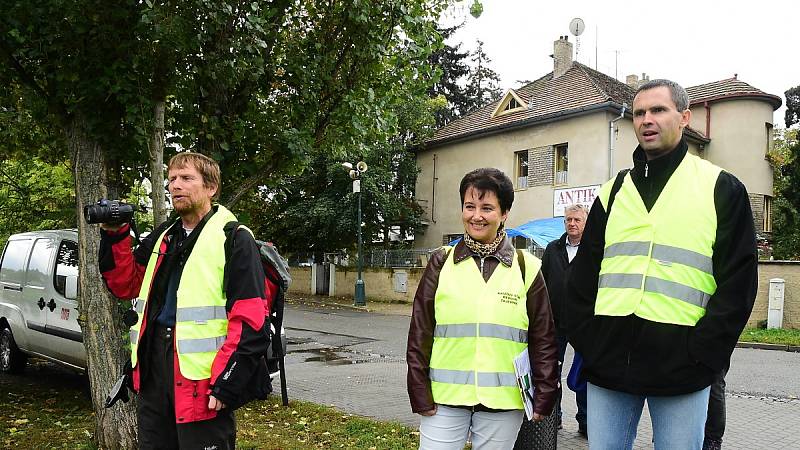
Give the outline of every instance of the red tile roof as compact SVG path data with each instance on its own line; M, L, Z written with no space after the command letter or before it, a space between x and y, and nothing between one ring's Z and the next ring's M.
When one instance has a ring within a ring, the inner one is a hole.
M529 106L525 109L491 117L502 98L490 103L438 129L424 145L427 149L448 143L558 119L563 117L581 114L591 110L608 109L618 112L623 103L627 104L630 112L635 92L630 86L578 62L573 62L572 67L561 77L554 79L552 72L514 91ZM732 78L687 88L691 104L737 97L761 98L771 103L776 110L782 103L780 97L768 94L736 78ZM688 138L704 143L711 142L702 133L687 126L684 132Z
M518 127L567 115L579 114L587 110L612 107L611 102L616 103L617 109L623 103L632 104L634 90L627 85L575 61L572 66L564 75L556 79L552 79L552 72L514 91L529 106L525 109L493 117L491 116L501 99L486 105L463 117L455 120L436 131L433 137L426 142L427 148L457 140L505 129Z
M780 97L766 93L734 77L731 78L690 87L686 89L689 95L691 104L696 104L708 101L713 101L744 97L751 98L759 98L772 104L773 109L778 109L782 104L782 100Z

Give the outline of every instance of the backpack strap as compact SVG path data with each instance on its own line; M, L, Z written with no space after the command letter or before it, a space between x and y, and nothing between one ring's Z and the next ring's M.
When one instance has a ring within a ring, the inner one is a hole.
M625 176L629 173L631 169L627 168L618 172L618 173L610 191L608 205L606 212L606 217L609 217L612 206L616 195L621 188L624 181Z
M230 260L230 256L233 250L235 242L235 235L239 228L241 222L235 221L231 221L224 225L223 230L226 236L226 239L224 244L225 262L225 267L223 273L223 292L227 293L228 281L228 261Z
M523 282L525 282L526 271L525 260L523 252L521 249L516 249L517 257L518 258L518 262L522 276Z

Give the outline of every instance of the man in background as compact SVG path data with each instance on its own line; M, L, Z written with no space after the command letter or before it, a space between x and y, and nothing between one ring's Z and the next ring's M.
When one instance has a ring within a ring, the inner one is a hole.
M565 315L566 291L566 274L570 264L577 253L582 237L588 214L588 209L585 205L573 204L566 207L564 219L565 233L558 239L549 243L544 252L542 259L542 272L547 285L556 329L559 361L559 379L561 376L566 348L568 342ZM587 437L586 418L586 390L576 391L577 413L575 417L578 423L578 431L582 436ZM558 413L558 425L561 429L561 410L559 406ZM560 405L563 389L559 388L558 404Z

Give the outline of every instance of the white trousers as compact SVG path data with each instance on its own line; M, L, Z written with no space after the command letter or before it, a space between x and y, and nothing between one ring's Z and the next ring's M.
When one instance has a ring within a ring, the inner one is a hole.
M420 450L459 450L463 449L470 431L472 432L472 450L505 450L513 448L524 417L524 412L519 410L500 412L473 412L468 409L437 405L438 409L436 415L428 417L421 415L420 426Z

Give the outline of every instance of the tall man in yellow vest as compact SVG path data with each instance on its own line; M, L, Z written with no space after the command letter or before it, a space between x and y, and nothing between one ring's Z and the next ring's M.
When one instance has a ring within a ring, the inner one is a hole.
M572 265L568 283L568 327L571 344L584 356L584 373L588 380L588 438L591 449L632 449L644 402L648 402L656 449L701 449L710 388L716 374L729 365L731 353L753 307L757 286L757 257L753 219L746 188L734 176L690 153L682 132L691 119L686 90L670 80L653 80L639 87L633 102L633 123L639 145L633 154L634 168L619 179L618 191L613 179L604 185L591 209L579 251Z
M140 449L234 449L236 432L233 409L256 395L265 395L267 379L263 358L267 345L264 273L255 241L250 233L238 231L226 262L224 226L237 218L223 206L211 203L220 193L220 171L216 162L201 154L186 152L173 156L168 165L169 190L178 219L168 221L158 227L132 252L128 226L102 225L99 261L100 270L108 288L119 299L134 299L139 318L130 332L134 390L138 392L137 413ZM223 289L223 271L234 281L228 284L227 293Z

